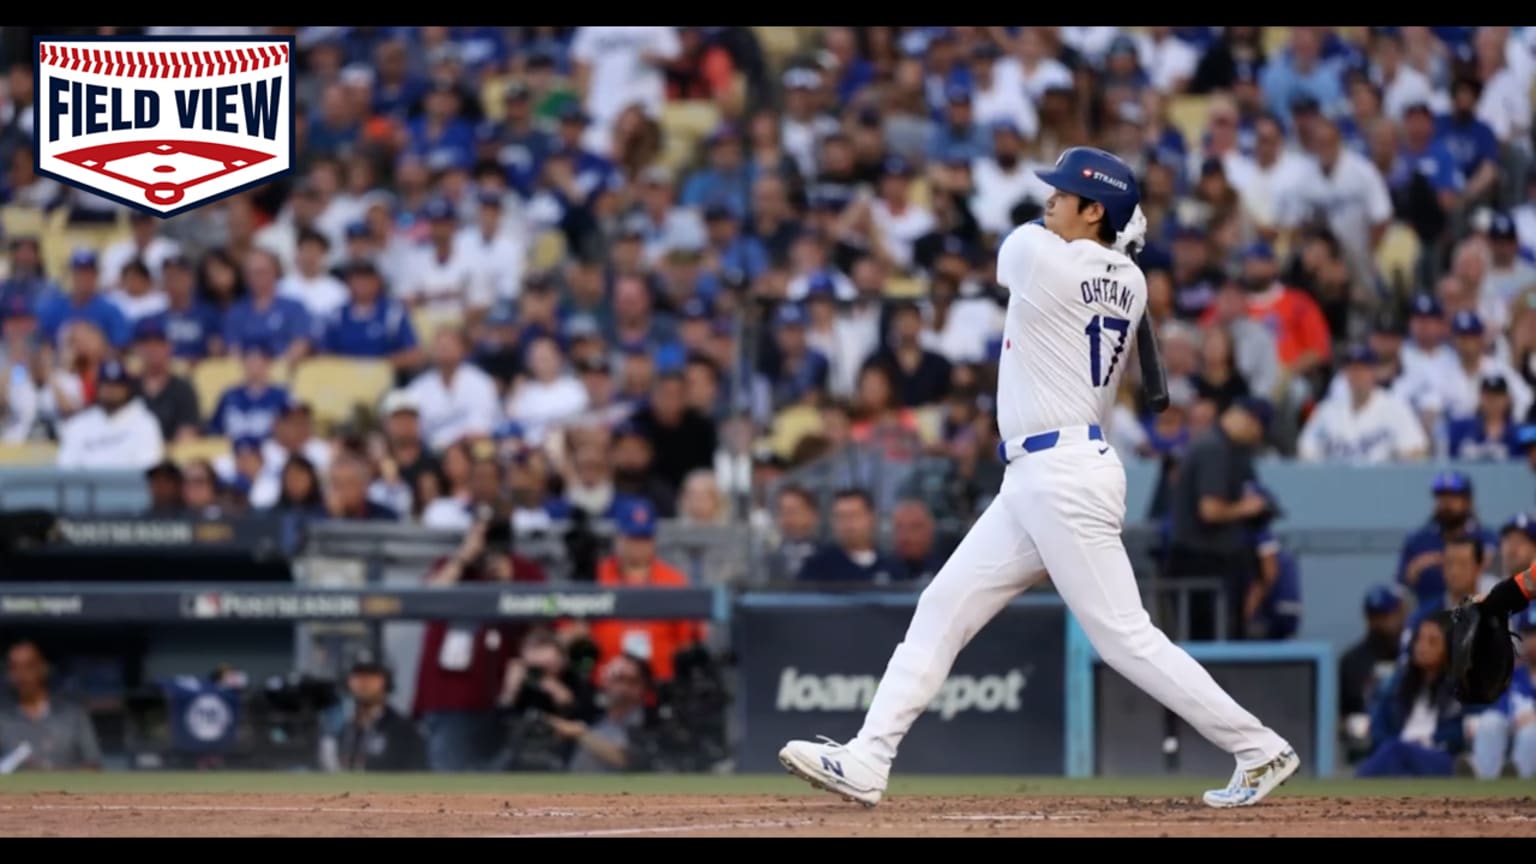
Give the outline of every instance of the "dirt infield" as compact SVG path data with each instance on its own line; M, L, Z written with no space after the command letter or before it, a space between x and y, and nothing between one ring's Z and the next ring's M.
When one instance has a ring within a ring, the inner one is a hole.
M1536 836L1536 799L1416 798L1347 799L1281 795L1254 809L1215 812L1193 799L1035 796L915 796L890 799L872 810L827 796L571 794L512 795L464 794L85 794L37 792L0 796L0 836L57 837L156 836L301 836L305 837L420 836L490 837L757 836L1157 837L1162 836Z

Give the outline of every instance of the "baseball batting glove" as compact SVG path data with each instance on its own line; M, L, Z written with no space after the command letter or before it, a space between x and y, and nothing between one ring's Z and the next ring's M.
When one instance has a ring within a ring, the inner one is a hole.
M1114 246L1116 250L1134 258L1145 245L1145 237L1147 229L1147 221L1139 204L1135 209L1131 218L1124 229L1118 233Z
M1465 705L1485 705L1496 701L1510 685L1515 664L1515 651L1507 616L1489 610L1479 603L1468 602L1437 614L1447 635L1450 658L1450 671L1457 699Z

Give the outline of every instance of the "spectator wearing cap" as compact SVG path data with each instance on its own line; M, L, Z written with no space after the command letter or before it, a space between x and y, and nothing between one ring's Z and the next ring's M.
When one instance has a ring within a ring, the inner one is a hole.
M1446 586L1442 568L1446 539L1464 534L1479 538L1485 549L1484 557L1491 557L1496 544L1494 535L1481 525L1474 514L1472 482L1465 473L1458 471L1441 471L1432 479L1431 490L1434 500L1433 514L1426 524L1408 535L1401 549L1396 581L1415 593L1420 608L1442 602Z
M1451 459L1462 461L1504 461L1520 459L1524 452L1519 440L1517 419L1513 414L1509 386L1503 376L1496 375L1482 377L1477 411L1472 417L1451 419L1446 430L1447 451Z
M794 159L802 177L815 177L817 170L817 157L822 139L839 131L839 123L825 109L825 92L823 72L814 66L793 66L783 72L784 111L780 124L780 139L785 152Z
M1491 216L1488 232L1490 258L1486 274L1477 292L1480 299L1478 310L1488 327L1500 334L1505 331L1513 316L1512 305L1516 297L1536 284L1536 267L1520 255L1519 241L1513 218L1508 213L1500 212Z
M448 321L466 320L476 324L495 299L490 286L477 277L475 261L454 243L459 221L453 204L443 197L433 197L426 204L424 214L428 227L428 237L404 258L396 295L414 310L427 310L432 316Z
M133 259L126 263L121 270L119 285L107 294L107 299L117 307L131 328L140 321L164 311L168 306L168 300L164 292L157 287L149 269L141 259Z
M1459 372L1459 364L1455 350L1449 344L1449 323L1440 302L1431 294L1420 293L1411 298L1409 312L1409 339L1401 348L1401 359L1405 376L1412 376L1426 384L1425 391L1410 399L1428 417L1431 429L1444 414L1454 392L1454 382Z
M505 198L501 192L490 188L481 188L476 195L477 204L475 221L461 228L455 236L455 257L462 257L471 262L471 270L482 285L475 294L501 300L515 300L522 288L527 263L529 240L525 229L513 215L507 212Z
M1499 541L1498 563L1495 575L1514 574L1527 569L1536 563L1536 514L1528 512L1516 514L1501 527Z
M1313 161L1309 171L1303 174L1281 224L1283 230L1294 231L1304 223L1319 222L1324 223L1343 248L1356 285L1374 285L1373 256L1393 218L1393 210L1390 192L1377 167L1366 156L1344 147L1339 129L1332 120L1322 118L1316 122L1312 136Z
M330 313L324 321L319 343L322 353L338 356L388 360L398 372L409 372L420 368L423 357L409 312L401 301L386 295L382 276L372 260L356 259L344 266L346 301Z
M1309 417L1298 440L1298 456L1302 461L1365 464L1421 461L1429 456L1430 443L1418 418L1406 400L1392 391L1378 386L1375 369L1379 359L1367 345L1356 345L1347 354L1342 372L1347 383L1345 398L1332 397L1324 400Z
M1451 84L1451 104L1449 113L1439 119L1438 135L1456 159L1458 168L1466 183L1463 200L1467 202L1482 202L1495 189L1499 178L1500 142L1493 129L1479 115L1478 109L1483 90L1482 83L1476 77L1458 76Z
M1515 373L1504 359L1489 352L1484 323L1475 312L1462 311L1453 316L1451 323L1452 338L1451 344L1458 361L1455 375L1449 381L1449 397L1446 407L1448 420L1473 416L1477 412L1482 379L1492 377L1501 377L1506 383L1515 417L1524 418L1531 409L1533 402L1532 390L1522 377Z
M915 303L903 302L892 306L889 321L889 342L866 361L865 365L880 364L887 368L891 375L901 404L910 409L941 402L951 386L951 363L942 355L924 348L922 342L924 324L921 310Z
M348 712L340 728L327 737L334 749L335 764L321 767L347 772L415 772L429 770L426 741L414 724L387 701L393 689L392 672L382 659L367 651L355 655L349 667L346 682L347 699L343 710Z
M553 137L535 121L532 91L524 80L513 79L506 84L502 92L503 115L501 121L485 131L481 136L491 155L504 170L509 185L525 198L531 195L544 158L554 147Z
M499 423L502 416L500 400L495 381L485 372L469 362L467 337L460 329L443 326L433 335L431 367L416 377L407 388L419 409L425 439L432 450L440 451L462 438L480 438L489 436Z
M292 399L286 387L271 383L271 373L274 351L269 343L254 340L242 343L242 381L224 392L208 420L208 433L233 439L249 437L264 440L269 437L278 415Z
M990 139L988 148L969 162L973 179L968 205L982 231L1000 238L1008 234L1019 222L1013 217L1022 203L1029 202L1042 205L1050 191L1034 173L1034 165L1024 160L1026 139L1017 122L1007 118L991 120L987 128Z
M665 67L681 55L682 46L677 27L582 27L576 29L569 46L574 78L584 106L593 119L594 130L589 143L595 150L606 151L614 123L625 108L638 103L649 117L660 117L666 94Z
M172 369L172 349L162 320L159 316L139 322L134 330L134 355L138 363L140 396L159 424L164 442L180 442L196 438L202 425L196 391L186 379L175 374Z
M757 172L756 166L746 162L739 130L731 126L723 125L715 130L706 140L706 164L688 176L682 187L680 198L682 205L704 209L713 204L723 205L739 218L744 217L748 210L747 192L751 187Z
M58 467L65 469L113 469L144 470L160 461L164 454L164 442L158 422L138 396L135 383L121 363L109 361L102 365L97 379L94 404L71 417L59 429Z
M323 322L348 301L346 286L326 267L331 254L331 242L325 234L313 228L305 228L298 231L294 268L280 280L278 288L279 295L303 304L313 322Z
M1404 602L1398 588L1387 585L1376 585L1367 591L1363 603L1366 629L1363 637L1343 654L1339 662L1339 709L1343 724L1345 742L1350 763L1356 762L1369 751L1369 722L1370 708L1380 687L1394 672L1401 654L1405 612Z
M644 499L625 498L615 502L613 516L615 527L614 552L598 564L596 582L604 587L649 588L660 589L682 587L690 584L686 575L673 565L660 559L656 549L657 511ZM598 648L598 669L623 653L646 660L659 683L670 682L674 676L674 657L680 651L694 646L706 640L707 628L704 622L684 619L639 621L614 619L593 621L585 627L590 639ZM579 624L574 632L582 632Z
M712 420L687 405L684 377L679 369L658 375L646 404L633 415L633 422L649 440L655 457L651 470L673 490L679 490L685 477L692 469L711 468L718 441L716 428Z
M1434 114L1426 101L1419 99L1408 105L1401 116L1402 130L1400 143L1395 148L1394 160L1387 169L1385 179L1397 210L1415 230L1423 244L1432 245L1438 242L1447 225L1448 218L1459 209L1465 181L1458 168L1455 158L1436 135Z
M152 283L160 283L164 261L181 253L180 243L160 234L161 220L154 215L133 209L129 214L130 236L109 244L103 249L100 260L101 286L109 292L122 287L123 271L130 261L139 260L146 267Z
M1171 236L1171 266L1168 273L1172 283L1173 312L1182 319L1195 319L1208 312L1218 286L1223 282L1224 274L1213 261L1209 239L1205 230L1190 220L1174 222L1171 218L1165 221Z
M988 153L991 148L990 130L977 120L971 89L967 85L955 83L945 88L943 118L935 127L927 143L926 156L929 162L959 161L968 163Z
M416 506L415 494L422 475L440 473L439 461L426 447L422 437L419 409L410 393L405 390L393 390L383 398L379 412L383 430L382 451L376 458L379 469L379 479L369 496L389 505L398 512L420 513L421 508Z
M281 266L279 255L258 246L248 253L244 261L243 276L249 292L245 298L235 301L224 314L223 341L230 352L244 353L247 345L262 343L272 356L294 363L308 353L313 335L312 319L303 304L278 294Z
M74 251L70 259L71 278L68 294L55 289L38 300L38 320L40 331L47 341L57 342L65 325L73 320L87 320L99 328L113 348L121 348L127 345L131 337L130 326L120 309L99 292L98 258L94 251L83 249Z
M723 204L715 204L706 208L704 213L708 242L706 254L712 253L722 272L736 274L749 283L755 283L770 266L768 251L756 237L742 233L739 217Z
M612 130L595 130L592 116L573 103L565 106L558 113L555 138L556 149L550 156L558 156L569 165L569 175L556 177L554 185L562 192L566 205L578 207L590 214L611 212L607 201L622 189L626 177L613 160L600 154L611 152L605 136Z
M548 434L588 410L587 392L572 373L556 339L552 336L537 335L525 343L525 371L514 383L506 401L506 415L521 424L526 431L528 441L536 446L542 443Z
M1283 384L1293 395L1310 391L1306 382L1332 358L1332 337L1321 309L1315 300L1305 292L1287 285L1281 280L1273 249L1263 242L1250 245L1244 253L1242 282L1248 293L1247 317L1272 327L1276 335L1276 346ZM1208 324L1214 317L1214 312L1206 311L1201 324Z
M817 402L827 392L831 365L826 357L810 346L807 333L809 317L802 304L782 302L775 313L773 328L773 351L765 353L759 372L762 387L770 392L772 411L777 412L797 404Z
M1022 138L1033 138L1038 131L1039 119L1034 103L1017 83L1016 75L999 74L999 68L1006 70L1016 68L1016 61L1004 61L1001 49L991 41L978 42L972 49L969 60L969 70L973 86L972 97L975 122L990 130L995 130L1000 123L1010 123ZM1015 67L1008 67L1008 62L1014 63Z
M1473 722L1470 756L1475 775L1481 779L1494 779L1505 775L1507 765L1519 779L1526 780L1536 778L1536 617L1527 610L1511 622L1520 635L1519 659L1508 688L1489 709L1479 714Z
M617 424L613 429L611 453L614 491L617 497L647 501L661 519L675 516L677 487L667 483L655 469L655 449L647 429L632 419ZM708 456L713 459L714 454L712 450Z
M190 259L177 254L162 262L162 275L167 305L163 311L146 319L164 331L174 357L180 360L195 361L223 351L222 326L218 311L197 295L195 264Z
M1272 511L1273 501L1258 491L1258 479L1254 461L1270 429L1274 410L1263 399L1249 398L1236 401L1210 430L1194 438L1183 456L1170 495L1171 531L1166 569L1168 578L1177 585L1180 580L1220 580L1220 600L1225 603L1228 632L1220 634L1211 594L1192 595L1188 639L1241 638L1244 618L1242 602L1259 566L1248 530L1250 522Z

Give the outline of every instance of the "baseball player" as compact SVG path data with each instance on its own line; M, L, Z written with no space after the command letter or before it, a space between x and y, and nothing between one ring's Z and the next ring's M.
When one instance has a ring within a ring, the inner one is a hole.
M935 697L967 642L1017 595L1049 576L1103 661L1236 758L1237 767L1227 787L1205 792L1206 805L1223 808L1257 804L1299 769L1300 760L1289 743L1234 701L1197 662L1151 623L1121 538L1126 504L1126 470L1102 430L1129 361L1128 351L1134 329L1145 381L1156 403L1167 404L1165 377L1143 320L1148 298L1144 274L1128 255L1140 249L1146 231L1135 175L1122 160L1100 149L1079 147L1064 151L1053 168L1038 175L1054 189L1042 218L1012 230L998 252L997 281L1010 291L998 379L999 456L1007 463L1001 490L922 594L903 641L896 647L857 736L847 744L790 740L778 754L786 770L816 786L871 807L881 800L901 740Z

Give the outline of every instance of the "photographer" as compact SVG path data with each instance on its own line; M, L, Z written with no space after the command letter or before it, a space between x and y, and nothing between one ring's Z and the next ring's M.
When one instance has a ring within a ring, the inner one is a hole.
M521 644L526 624L432 621L425 625L413 714L426 722L429 760L433 771L485 770L500 747L497 701L508 663ZM464 582L545 582L545 575L539 564L513 554L513 538L509 517L488 506L481 508L455 555L436 564L427 577L428 585L447 589Z
M538 628L529 632L523 641L520 655L508 661L499 700L507 715L507 751L498 762L508 770L562 770L574 748L571 742L556 735L546 721L550 718L589 721L597 714L592 687L571 661L564 646L550 629Z
M591 773L644 770L648 761L643 755L646 749L636 745L639 735L653 726L646 704L652 683L649 667L642 661L628 654L619 654L609 661L602 671L602 697L604 705L603 715L592 724L546 714L546 721L561 738L574 743L575 750L567 769L574 773Z

